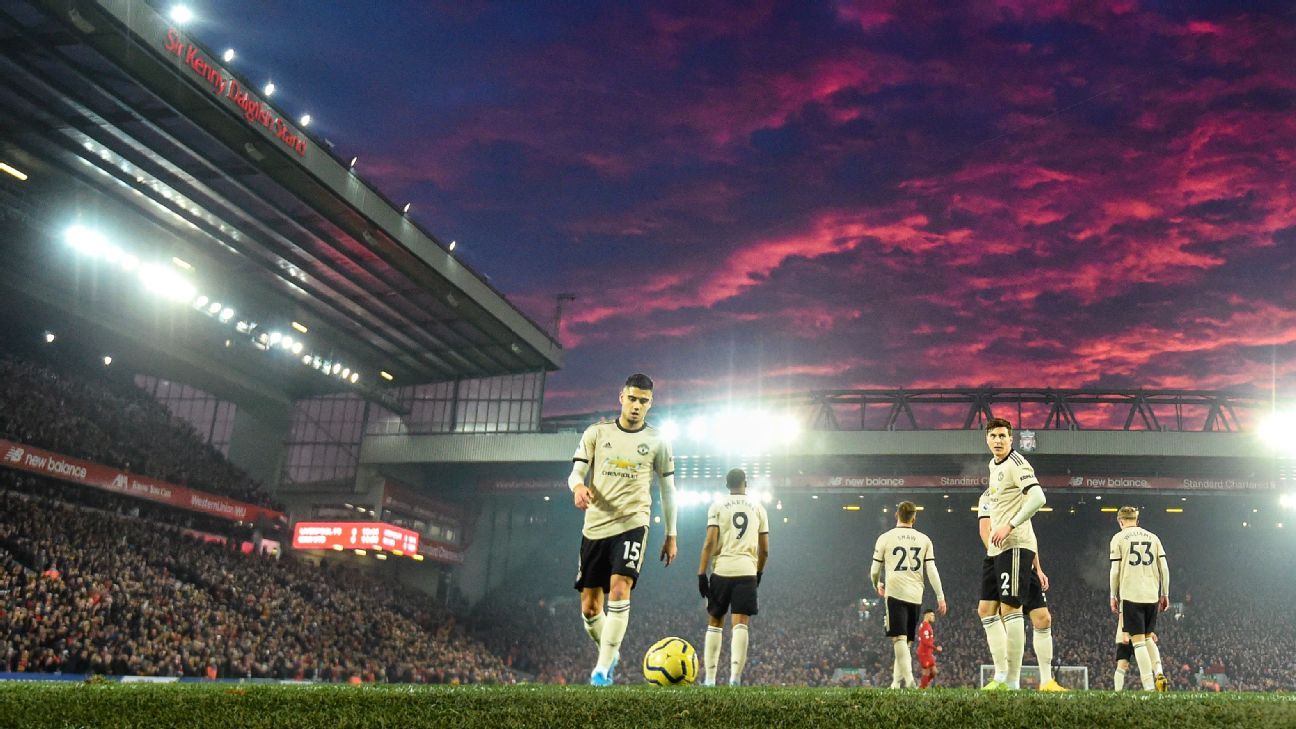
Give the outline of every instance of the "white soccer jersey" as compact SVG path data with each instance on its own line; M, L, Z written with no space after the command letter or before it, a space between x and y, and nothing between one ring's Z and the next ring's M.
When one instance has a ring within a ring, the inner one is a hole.
M759 534L769 533L767 512L761 504L746 494L732 494L719 501L713 502L708 510L707 527L717 527L719 532L716 551L712 559L711 570L713 574L725 577L753 576L757 574L758 564Z
M989 465L990 481L988 489L991 533L1010 521L1018 512L1024 503L1026 490L1031 487L1040 488L1034 469L1025 458L1013 450L1001 461L991 460ZM1013 548L1023 548L1038 552L1037 541L1030 519L1013 529L1002 547L996 547L992 542L987 548L987 556L994 556Z
M1119 565L1119 572L1111 578L1113 595L1123 601L1148 604L1158 602L1162 595L1168 594L1169 576L1167 560L1159 537L1147 530L1137 526L1124 527L1111 540L1109 557L1112 563Z
M938 600L943 600L944 596L935 565L934 551L930 538L914 528L898 526L880 535L876 542L873 556L874 564L873 574L879 574L879 570L885 570L886 596L914 604L921 604L924 590L924 574L931 583Z
M585 430L572 460L590 463L592 474L590 489L595 498L585 512L583 535L590 539L602 539L650 524L652 498L651 493L652 473L662 477L674 474L671 444L654 427L644 424L639 430L629 431L622 429L618 421L591 425Z

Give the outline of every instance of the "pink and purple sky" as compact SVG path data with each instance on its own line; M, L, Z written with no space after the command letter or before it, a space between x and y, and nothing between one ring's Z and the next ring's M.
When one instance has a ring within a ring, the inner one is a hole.
M574 293L561 327L567 365L549 378L545 414L608 409L625 375L640 370L656 378L658 402L674 403L828 388L977 386L1036 387L1258 388L1291 397L1296 386L1296 15L1288 2L970 2L506 3L413 1L366 5L204 0L191 32L212 48L236 47L243 73L274 75L281 109L313 114L313 128L393 200L413 200L413 217L439 238L458 241L460 254L543 327L552 321L556 294Z

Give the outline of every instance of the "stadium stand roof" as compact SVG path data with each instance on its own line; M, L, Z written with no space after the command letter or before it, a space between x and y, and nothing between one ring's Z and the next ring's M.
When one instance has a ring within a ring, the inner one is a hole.
M0 10L0 160L27 176L0 175L0 234L7 243L0 278L0 304L23 315L4 317L3 335L27 337L54 322L76 335L88 352L114 347L124 364L132 356L140 370L182 379L228 397L231 388L246 394L292 399L351 387L300 360L314 352L364 375L356 389L381 401L383 387L558 369L562 358L559 344L328 148L262 97L252 84L146 3L123 0L14 0ZM236 310L230 321L141 296L138 285L113 267L79 260L62 239L73 223L91 227L136 260L182 263L202 294ZM306 342L304 356L268 358L256 338L272 329ZM238 321L258 324L249 331L233 331ZM292 321L307 325L307 336L291 330Z

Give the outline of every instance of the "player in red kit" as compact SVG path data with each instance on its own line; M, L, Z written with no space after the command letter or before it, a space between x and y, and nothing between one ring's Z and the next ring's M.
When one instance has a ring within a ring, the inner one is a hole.
M929 608L923 615L923 621L920 625L917 632L918 643L917 652L921 674L919 685L923 689L928 688L938 672L936 667L935 654L942 649L935 644L934 628L935 612Z

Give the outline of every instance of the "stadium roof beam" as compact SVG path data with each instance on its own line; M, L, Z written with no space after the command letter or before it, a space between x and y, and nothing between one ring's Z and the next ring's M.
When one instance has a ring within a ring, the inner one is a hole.
M171 24L150 7L113 0L78 7L74 18L62 0L21 0L0 11L0 34L7 36L5 62L11 66L10 82L53 92L22 95L55 123L20 124L26 134L64 135L60 147L89 161L89 156L66 145L80 131L197 204L193 208L162 198L98 161L95 166L114 175L125 187L117 195L179 230L195 225L233 254L222 261L227 273L274 279L278 296L322 319L341 336L340 348L353 350L367 371L394 371L398 385L554 369L561 362L559 344L426 233L316 141L296 128L308 153L290 149L201 82L197 74L163 49ZM236 248L211 219L240 231ZM181 34L180 40L202 50L216 69L219 57ZM221 67L224 77L254 90L256 85ZM291 278L275 266L285 262L304 275ZM184 221L180 224L152 208L157 204Z
M1237 410L1268 412L1271 400L1257 392L1190 390L1005 388L932 388L928 389L907 389L831 390L773 396L743 406L775 408L804 412L806 427L813 430L891 430L907 428L915 430L979 429L989 417L1006 416L1019 428L1123 430L1233 432L1242 430ZM595 421L602 413L587 413L544 418L545 430L563 429ZM725 403L701 403L657 409L659 417L684 417L725 407ZM1101 425L1086 424L1085 409L1094 406L1106 409ZM1043 419L1042 425L1026 422L1025 405L1045 406L1042 412L1036 407L1035 416ZM868 419L868 405L882 406L883 417ZM1111 416L1111 406L1127 408L1121 421ZM967 408L957 419L949 414L950 406L963 405ZM858 418L842 418L851 408L858 411ZM1201 421L1185 412L1194 409L1201 412Z

